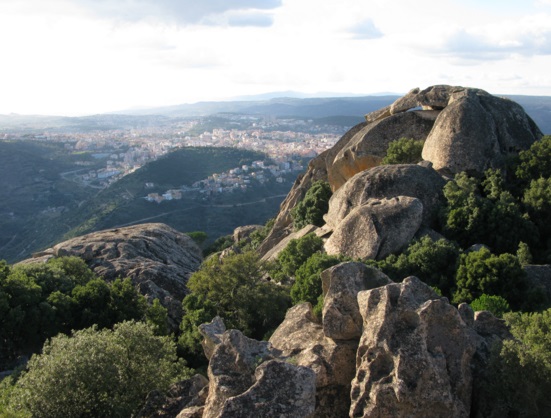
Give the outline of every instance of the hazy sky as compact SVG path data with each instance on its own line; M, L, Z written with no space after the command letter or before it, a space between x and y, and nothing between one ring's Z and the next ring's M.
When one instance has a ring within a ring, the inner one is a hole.
M551 0L169 0L0 0L0 113L47 114L71 115L97 113L143 106L155 106L223 99L266 92L287 91L363 94L386 92L404 93L414 87L424 88L434 84L447 84L479 87L495 94L551 95Z

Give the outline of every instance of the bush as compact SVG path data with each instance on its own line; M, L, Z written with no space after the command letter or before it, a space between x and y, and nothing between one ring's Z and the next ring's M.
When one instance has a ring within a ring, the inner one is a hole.
M36 351L41 347L45 340L61 332L68 333L73 329L81 329L96 324L100 327L109 327L120 321L143 318L147 309L145 298L139 294L129 279L118 279L110 284L96 277L81 259L74 257L54 258L43 264L20 265L10 268L4 263L0 267L0 365L8 363L19 355Z
M329 183L320 180L313 183L309 190L306 193L304 199L297 204L291 211L295 230L299 230L310 224L320 227L324 225L323 215L328 212L328 203L332 193Z
M470 304L471 308L475 311L481 311L485 310L491 312L495 317L501 318L505 313L511 311L508 303L505 299L500 296L483 294L480 297L474 300Z
M526 306L524 299L528 289L525 280L525 273L515 255L508 254L494 255L486 248L461 255L456 280L457 289L453 298L454 303L471 302L484 294L501 296L510 304L513 309L519 309Z
M304 262L296 271L295 280L290 293L293 304L297 304L303 302L309 302L314 306L318 303L318 299L322 292L322 284L320 275L325 270L341 262L341 258L320 253L315 253Z
M547 135L540 140L533 143L529 150L521 151L519 154L519 163L516 169L516 176L520 179L528 183L532 180L536 180L540 178L547 178L551 177L551 136Z
M113 330L99 330L95 327L74 332L72 336L60 335L53 338L44 345L42 354L34 355L28 363L28 371L21 376L14 389L10 403L12 409L29 411L35 418L74 417L129 417L139 409L149 392L153 390L166 390L171 382L190 376L190 372L181 361L177 362L175 345L169 338L155 336L153 329L144 323L124 322L115 326Z
M292 239L284 250L280 252L274 265L269 267L269 271L272 278L276 281L280 282L295 275L296 270L308 260L314 253L321 252L323 249L323 240L315 235L313 232L298 239Z
M457 245L445 239L440 239L434 242L430 237L426 236L419 240L413 241L403 253L399 255L390 255L383 260L368 263L380 269L394 281L399 282L408 276L413 275L417 277L429 285L439 289L446 297L451 297L452 291L454 287L454 281L459 259L459 249Z
M447 200L447 205L444 209L443 216L444 231L446 235L459 242L463 248L476 244L484 244L488 246L496 253L515 252L521 240L530 245L537 241L538 232L536 227L527 216L522 213L520 205L509 191L504 189L504 183L501 173L496 170L488 170L485 174L485 178L482 182L463 173L456 175L455 180L447 183L444 188L444 194Z
M382 160L381 164L415 164L423 160L421 156L424 144L423 140L408 139L404 137L397 140L390 142L388 147L386 156Z
M514 338L503 342L503 347L494 350L487 380L482 387L487 393L489 397L487 403L494 416L521 417L544 417L551 416L551 401L549 397L551 390L551 309L540 313L510 313L503 315Z
M267 333L274 330L283 320L287 309L290 305L290 299L286 288L264 280L265 267L255 252L248 252L241 254L232 254L222 259L214 256L206 260L198 271L191 276L188 282L188 287L192 293L183 300L183 306L185 313L182 320L181 327L183 333L180 341L184 349L196 355L200 353L200 338L196 327L202 323L211 321L214 316L220 316L224 321L227 327L241 330L244 334L250 337L260 339Z

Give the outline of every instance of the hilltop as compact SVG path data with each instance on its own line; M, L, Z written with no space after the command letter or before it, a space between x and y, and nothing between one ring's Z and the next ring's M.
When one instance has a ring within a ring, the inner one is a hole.
M311 160L305 173L298 176L273 222L236 228L228 248L206 258L194 274L202 256L190 237L161 224L116 228L62 242L24 264L38 267L75 254L109 282L114 274L130 276L141 293L169 311L170 326L175 331L181 295L183 316L174 338L188 365L207 371L152 392L146 388L136 396L148 399L126 407L141 417L371 417L454 417L549 416L550 406L546 395L551 384L549 328L551 324L551 254L550 230L551 208L551 136L546 136L518 103L475 88L439 85L413 90L384 107L366 114L364 120L347 131L335 145ZM40 411L42 403L56 411L58 401L69 410L79 411L71 390L44 396L52 389L47 369L39 366L63 357L66 341L78 341L84 334L94 342L96 330L89 330L69 338L56 337L54 346L29 364L29 372L3 392L13 391L31 411ZM97 390L87 384L86 361L66 362L80 371L83 391L93 397ZM11 284L23 273L6 265L0 271ZM60 295L41 303L62 308ZM93 373L109 373L113 366L100 366ZM85 352L75 349L69 358L81 359ZM46 381L32 391L24 391L34 382ZM5 300L10 313L22 311Z

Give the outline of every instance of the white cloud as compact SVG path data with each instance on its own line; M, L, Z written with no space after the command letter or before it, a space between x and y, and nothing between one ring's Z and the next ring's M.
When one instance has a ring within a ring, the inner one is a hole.
M380 29L377 28L372 19L365 19L354 26L350 29L350 33L351 33L354 39L375 39L382 38L383 34Z
M383 91L406 92L413 87L444 83L473 86L500 93L551 94L551 82L544 69L551 67L551 12L532 3L519 7L512 1L487 0L482 8L476 0L440 0L436 8L434 0L394 0L391 8L386 0L371 0L367 3L354 0L240 0L234 1L146 0L0 0L0 112L81 113L108 111L143 105L165 105L274 91L370 93Z
M237 25L241 23L246 26L265 26L269 20L268 16L255 12L261 10L271 10L281 6L281 0L210 0L206 1L190 0L74 0L79 4L105 17L127 21L156 20L181 24L194 24L217 21L218 17L227 13L231 16L235 12L240 12L241 20L235 19L232 24Z

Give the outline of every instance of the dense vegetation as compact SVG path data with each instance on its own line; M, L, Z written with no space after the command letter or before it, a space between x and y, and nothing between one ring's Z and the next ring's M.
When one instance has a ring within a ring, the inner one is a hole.
M263 278L267 268L255 252L250 251L240 254L231 254L222 259L215 254L206 260L199 271L192 275L188 283L191 293L184 298L183 305L185 312L180 326L182 333L179 339L179 345L193 365L204 363L200 342L202 338L196 329L201 323L209 322L216 316L222 317L227 327L242 330L246 336L260 339L274 331L283 319L286 311L290 304L288 293L284 287L275 285Z
M329 183L322 181L315 181L306 193L303 199L292 209L291 213L295 229L299 230L309 224L317 226L321 226L325 223L322 216L328 211L328 203L332 193Z
M217 237L228 233L243 223L261 223L275 214L283 197L289 190L294 179L289 173L283 183L272 181L262 184L252 180L250 189L244 192L228 193L205 200L187 198L155 204L147 202L143 197L152 192L161 193L206 178L214 173L221 172L257 160L264 160L266 155L256 152L232 148L194 147L182 148L148 164L98 193L97 189L72 181L71 174L61 175L84 169L77 162L87 162L86 170L98 168L103 161L94 159L91 152L76 152L65 150L63 144L45 143L34 141L0 141L0 259L15 262L28 257L32 253L68 238L96 230L147 221L163 222L181 231L205 231L208 236L207 241L211 242ZM146 189L145 182L156 184L154 188Z
M95 325L104 328L125 320L146 318L147 305L143 296L139 295L129 279L118 279L110 284L96 277L81 259L74 257L63 257L50 259L46 264L37 264L19 265L11 267L4 262L0 262L0 365L5 366L21 355L38 350L47 339L61 332L68 333L74 329L81 329Z
M551 388L551 308L540 313L509 313L504 316L514 338L505 341L500 345L495 347L488 373L477 385L477 390L489 398L487 405L491 406L491 411L483 411L487 416L522 417L546 417L551 415L551 400L549 396Z
M130 321L116 324L113 329L99 330L97 326L74 332L71 336L60 334L45 343L41 354L34 355L17 381L11 377L1 384L4 396L0 395L0 414L11 412L12 416L30 416L38 418L65 417L88 417L93 418L128 417L137 412L142 405L148 393L154 390L166 390L171 382L191 376L183 361L177 359L175 343L169 338L156 336L152 327L144 323Z
M424 143L424 140L417 140L406 138L405 137L391 142L388 147L386 156L382 160L381 164L414 164L420 162L422 159L421 155Z

